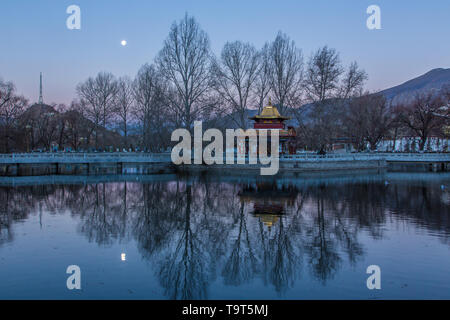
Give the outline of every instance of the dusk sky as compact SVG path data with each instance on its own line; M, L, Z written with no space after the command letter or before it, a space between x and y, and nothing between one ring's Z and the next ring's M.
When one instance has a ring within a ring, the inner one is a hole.
M404 1L356 0L352 1L246 0L230 0L226 1L206 0L163 1L141 0L114 1L98 0L27 0L1 0L0 15L0 31L2 35L0 46L0 77L15 83L18 91L33 102L38 100L39 71L44 73L44 102L49 103L69 103L76 96L75 89L76 85L90 76L94 76L100 71L108 71L117 76L127 75L133 77L143 63L151 63L160 49L172 23L182 18L186 12L194 16L210 37L213 52L218 54L226 41L240 40L252 43L259 49L265 42L273 40L279 30L289 35L303 51L305 58L320 46L327 45L338 50L345 65L355 60L368 74L367 89L374 91L394 86L435 68L450 68L450 0L420 1ZM73 3L81 7L81 30L69 30L66 26L66 8ZM366 8L374 3L381 8L381 30L369 30L366 26ZM126 39L127 45L122 47L120 41Z

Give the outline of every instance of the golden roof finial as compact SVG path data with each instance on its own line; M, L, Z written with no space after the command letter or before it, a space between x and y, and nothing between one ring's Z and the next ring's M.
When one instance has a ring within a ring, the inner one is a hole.
M269 104L263 108L263 109L260 114L249 118L254 120L259 119L277 119L288 120L291 118L280 115L276 107L272 105L271 97L269 95L268 99Z

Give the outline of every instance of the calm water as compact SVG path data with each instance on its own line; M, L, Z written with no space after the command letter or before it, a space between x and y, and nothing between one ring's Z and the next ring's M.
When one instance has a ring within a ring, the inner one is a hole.
M202 176L189 178L172 176L127 177L128 181L104 181L81 177L55 181L53 177L0 180L0 298L77 299L101 298L152 299L381 299L450 298L450 174L384 174L302 177L279 179L238 176ZM81 267L82 289L69 291L66 287L66 267L74 264ZM381 267L381 290L368 290L366 286L366 267L373 264Z

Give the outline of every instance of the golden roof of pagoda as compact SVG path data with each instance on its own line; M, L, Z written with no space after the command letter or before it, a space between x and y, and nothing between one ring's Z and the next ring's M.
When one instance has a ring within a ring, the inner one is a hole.
M286 117L281 115L275 106L272 106L271 100L269 97L269 105L265 106L260 114L249 118L254 120L259 119L281 119L286 120L290 119L290 117Z
M260 218L261 222L263 222L263 224L270 228L271 227L275 224L276 224L279 219L280 216L279 215L265 214L256 214L255 216L259 218Z

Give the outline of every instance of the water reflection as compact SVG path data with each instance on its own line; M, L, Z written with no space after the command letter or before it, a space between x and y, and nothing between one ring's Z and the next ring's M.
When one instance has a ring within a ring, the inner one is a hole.
M303 183L247 180L238 182L223 181L215 177L203 176L142 183L130 182L111 182L71 185L48 185L0 188L0 246L15 239L14 222L26 220L30 215L38 215L44 211L54 214L69 214L77 218L79 233L100 246L108 246L117 241L135 240L142 255L155 269L166 298L177 299L208 299L209 284L218 279L228 286L240 286L258 279L281 295L294 285L297 279L303 275L315 278L325 285L338 273L344 261L355 264L366 254L365 248L359 239L363 233L373 239L383 239L385 223L414 225L438 236L442 243L449 245L450 223L449 219L448 190L443 190L438 183L426 180L408 181L399 180L388 183L383 179L335 184L319 183L308 185Z

